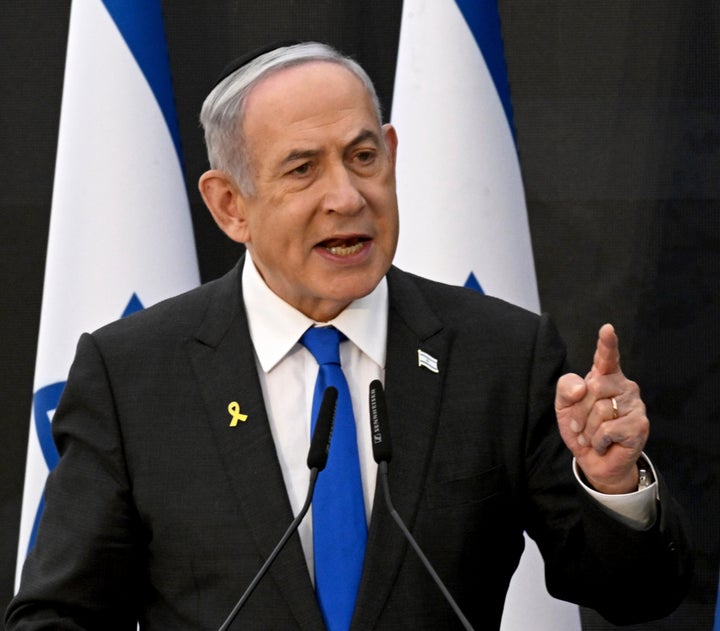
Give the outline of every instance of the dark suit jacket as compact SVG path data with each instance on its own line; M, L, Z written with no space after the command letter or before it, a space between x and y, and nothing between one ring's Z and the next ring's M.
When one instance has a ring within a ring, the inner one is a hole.
M62 459L48 480L46 508L36 547L26 564L21 591L8 610L8 629L63 628L134 629L137 618L149 629L214 629L220 625L293 518L267 420L240 290L240 265L223 278L82 337L53 429ZM476 629L497 629L508 583L522 553L524 529L537 540L546 561L548 588L557 596L593 607L613 620L626 621L668 613L682 596L688 576L687 547L674 503L661 482L659 519L653 528L641 533L622 526L580 492L571 474L570 455L559 438L553 411L555 381L565 368L565 350L549 320L471 291L440 285L393 269L388 273L390 306L385 384L394 452L389 477L395 507ZM459 627L456 618L390 516L380 493L374 500L365 565L352 629L449 629ZM299 541L295 534L236 619L236 629L324 629ZM236 400L248 420L231 428L227 404ZM438 374L417 365L419 348L438 359Z

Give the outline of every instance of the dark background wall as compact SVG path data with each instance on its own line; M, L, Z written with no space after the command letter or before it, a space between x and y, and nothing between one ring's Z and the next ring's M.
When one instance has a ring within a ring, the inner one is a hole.
M588 367L598 325L611 320L620 332L625 372L641 384L653 426L648 449L687 510L698 551L696 577L690 597L669 620L632 628L710 630L716 595L720 534L720 428L718 394L720 383L720 10L717 0L595 0L500 0L500 9L542 308L552 313L570 347L571 359L580 371ZM0 397L0 609L11 598L52 187L70 0L4 0L0 17ZM199 262L203 281L217 276L233 265L239 250L216 229L196 192L195 182L207 165L196 115L213 78L230 58L271 38L323 39L356 56L375 79L387 113L390 109L402 0L351 2L272 0L217 0L211 3L166 0L163 4ZM587 629L613 629L591 612L582 612Z

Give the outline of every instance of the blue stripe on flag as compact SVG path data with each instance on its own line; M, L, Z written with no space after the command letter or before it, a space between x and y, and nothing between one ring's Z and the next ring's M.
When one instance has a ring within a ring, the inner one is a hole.
M502 103L514 139L515 137L511 100L502 40L499 12L496 0L455 0L465 19L482 54L496 88L499 97Z
M133 293L125 309L122 314L122 318L144 309L143 305L136 293Z
M48 469L52 470L57 464L59 457L52 436L50 412L56 409L65 385L65 381L54 383L39 389L34 396L34 412L36 432L42 453Z
M168 55L163 24L163 18L159 0L101 0L105 6L137 62L155 96L173 140L178 158L182 165L179 130L176 116Z
M26 552L26 557L34 547L36 540L40 521L44 508L45 501L44 492L40 499L33 523L30 535Z
M482 294L485 293L482 287L474 273L471 271L464 285L464 287L472 289Z
M54 383L39 389L34 395L33 399L34 417L36 433L43 457L48 469L51 470L58 464L59 456L52 437L52 428L50 412L56 410L66 381ZM27 553L34 547L38 526L44 507L44 494L40 499L29 538L27 549Z

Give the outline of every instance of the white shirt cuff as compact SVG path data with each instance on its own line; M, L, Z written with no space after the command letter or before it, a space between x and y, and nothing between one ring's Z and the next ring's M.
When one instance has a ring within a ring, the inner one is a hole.
M650 466L655 481L648 486L633 492L622 494L608 494L600 493L589 487L584 481L581 475L575 458L573 458L573 472L580 485L598 502L610 511L620 521L630 527L639 530L645 529L653 524L657 515L656 503L659 499L657 477L654 466L649 459L643 452L643 456Z

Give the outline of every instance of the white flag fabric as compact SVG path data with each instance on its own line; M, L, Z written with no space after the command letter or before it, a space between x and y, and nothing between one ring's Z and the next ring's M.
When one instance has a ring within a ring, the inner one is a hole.
M198 285L199 278L190 213L181 165L178 132L159 0L73 0L71 12L39 335L18 554L17 588L21 567L34 538L45 479L58 457L50 434L52 416L67 376L80 334Z
M523 187L514 138L508 86L496 0L404 0L391 120L397 129L399 139L397 173L400 214L400 238L395 262L403 269L450 284L465 285L539 312L539 303ZM572 631L581 629L578 607L549 597L545 588L542 559L533 541L526 537L526 551L510 586L501 629L505 631Z

